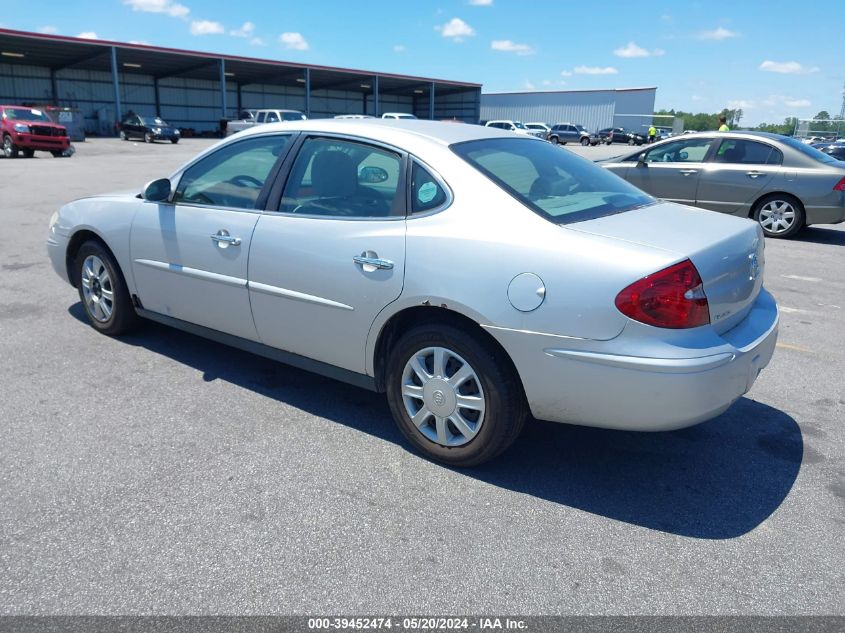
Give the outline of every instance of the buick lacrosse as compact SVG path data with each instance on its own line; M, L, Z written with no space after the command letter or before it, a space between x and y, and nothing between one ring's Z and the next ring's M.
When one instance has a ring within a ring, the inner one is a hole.
M56 272L75 287L93 328L118 336L146 318L369 389L385 392L394 418L407 439L427 456L458 467L478 464L499 454L515 440L529 415L548 420L627 430L657 431L680 428L716 417L748 390L773 355L779 314L772 296L763 288L764 244L759 223L656 200L605 169L533 137L475 125L371 119L358 121L314 120L265 125L221 141L166 178L150 182L143 191L86 198L64 205L49 222L48 251Z

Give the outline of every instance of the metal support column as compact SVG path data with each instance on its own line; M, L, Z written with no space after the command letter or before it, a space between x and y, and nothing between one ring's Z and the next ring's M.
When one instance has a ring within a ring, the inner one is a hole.
M376 74L373 78L373 97L374 117L379 118L380 117L379 98L379 78Z
M158 77L154 77L154 90L155 108L155 112L157 116L161 117L162 115L161 111L160 100L159 81Z
M118 75L117 56L116 47L112 46L111 49L111 66L112 80L114 92L115 108L115 130L112 131L116 134L116 128L122 118L122 109L120 93L120 88Z
M431 82L429 94L429 119L434 120L434 116L435 108L434 104L435 102L435 83Z
M311 119L311 79L310 68L304 68L305 90L305 114L307 118Z
M52 105L58 106L58 93L56 75L56 70L52 68L50 69L51 95Z
M227 118L227 91L225 69L225 61L222 57L219 61L219 82L221 94L221 118Z
M239 81L236 85L237 87L237 109L236 118L241 119L240 114L242 111L242 85Z

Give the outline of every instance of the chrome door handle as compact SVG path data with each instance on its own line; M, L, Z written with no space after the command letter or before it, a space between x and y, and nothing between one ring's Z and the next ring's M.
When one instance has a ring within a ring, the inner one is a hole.
M228 231L224 229L220 229L217 233L210 236L212 240L218 244L221 248L225 248L230 245L235 246L240 246L242 239L239 237L230 236Z
M686 176L697 173L698 170L692 169L682 169L678 172L685 176Z
M367 271L367 267L371 267L371 270L380 269L391 269L394 267L394 263L389 260L379 258L376 256L370 256L369 251L359 256L354 256L352 261L357 264L362 265Z
M755 171L748 171L750 172L746 172L746 175L753 179L763 175L765 174L763 172Z

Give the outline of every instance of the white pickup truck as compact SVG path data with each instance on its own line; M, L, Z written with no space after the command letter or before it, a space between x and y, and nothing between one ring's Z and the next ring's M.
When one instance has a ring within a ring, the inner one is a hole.
M240 114L240 119L226 122L225 134L228 136L260 124L284 121L303 120L307 118L302 112L296 110L282 109L256 109L252 110L243 110Z

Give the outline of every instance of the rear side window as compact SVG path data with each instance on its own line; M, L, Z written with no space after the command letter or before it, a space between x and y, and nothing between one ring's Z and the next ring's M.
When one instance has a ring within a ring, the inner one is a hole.
M721 141L718 151L713 158L713 162L736 164L779 165L782 161L782 153L770 145L754 141L742 139L726 139Z
M432 175L429 171L417 163L414 163L412 168L411 187L411 213L421 213L435 209L444 204L447 200L447 194L439 180Z
M571 153L561 151L551 144L537 140L513 138L509 139L487 139L454 144L450 149L519 201L549 221L562 224L590 219L622 212L654 202L654 199L609 171Z

